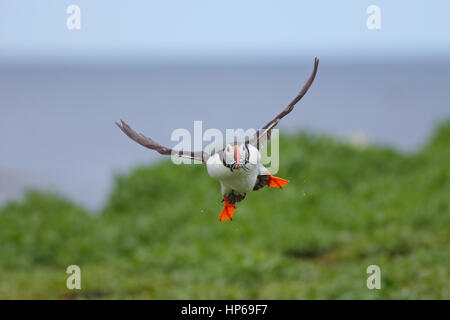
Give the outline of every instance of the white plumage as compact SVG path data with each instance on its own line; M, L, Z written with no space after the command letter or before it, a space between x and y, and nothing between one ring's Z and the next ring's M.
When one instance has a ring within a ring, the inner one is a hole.
M244 194L252 191L256 183L258 175L262 172L269 172L261 163L261 156L259 150L251 145L248 146L249 154L249 162L246 164L247 170L242 169L232 170L225 166L224 165L219 153L215 154L208 159L206 165L208 173L211 177L219 180L221 185L221 189L223 196L226 196L233 190L239 193ZM226 158L230 159L229 154L225 149ZM245 161L245 157L241 157L242 163Z

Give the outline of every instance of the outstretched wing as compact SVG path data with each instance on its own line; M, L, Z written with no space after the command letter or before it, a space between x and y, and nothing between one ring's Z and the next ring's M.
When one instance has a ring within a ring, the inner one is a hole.
M261 129L257 131L256 135L248 142L259 149L263 144L264 146L264 142L270 139L270 133L273 128L277 125L280 120L292 111L296 103L299 102L306 93L312 84L315 78L318 69L319 59L315 57L314 68L309 78L301 90L295 98L291 101L287 107L272 120L268 123Z
M121 120L121 123L116 122L116 125L130 138L141 145L150 149L154 150L163 155L175 155L180 157L189 158L195 160L201 161L205 164L209 157L209 155L203 151L193 152L179 151L168 148L163 146L156 142L152 139L144 135L133 130L128 124Z

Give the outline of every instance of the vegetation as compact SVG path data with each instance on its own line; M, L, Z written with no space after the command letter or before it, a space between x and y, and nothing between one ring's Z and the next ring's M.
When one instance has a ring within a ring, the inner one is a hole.
M168 160L153 166L138 168L129 174L119 176L105 208L100 212L89 212L58 195L30 191L22 201L8 203L0 209L0 298L51 299L91 298L210 299L214 298L277 299L416 299L450 299L450 121L440 126L429 143L415 154L403 154L386 147L354 145L328 137L304 133L281 138L280 176L290 180L290 184L282 190L266 188L248 195L246 200L238 205L232 222L218 222L222 206L218 182L209 178L203 166L175 166ZM73 264L80 265L82 276L82 290L66 289L66 267ZM373 263L381 268L381 290L369 290L366 286L366 268Z

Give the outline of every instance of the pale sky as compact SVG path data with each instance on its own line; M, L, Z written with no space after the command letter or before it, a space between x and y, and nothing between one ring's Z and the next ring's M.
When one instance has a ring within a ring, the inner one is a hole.
M176 58L195 57L275 57L320 55L369 56L373 55L444 56L450 54L450 1L384 0L313 1L285 0L278 1L260 0L137 0L133 1L95 0L0 0L0 57L30 60L42 58L73 60L114 58L125 59L132 57L172 57ZM65 9L73 3L81 8L81 30L67 30L66 23L68 16ZM373 4L381 8L381 30L367 30L367 7Z

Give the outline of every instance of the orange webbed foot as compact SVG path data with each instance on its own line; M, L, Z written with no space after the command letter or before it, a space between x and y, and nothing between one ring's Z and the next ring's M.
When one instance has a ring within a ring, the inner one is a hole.
M228 203L226 196L224 199L224 203L225 203L223 208L219 219L220 221L231 220L235 210L235 205L233 204Z
M277 177L270 175L269 176L269 180L267 183L268 186L273 187L281 188L289 183L289 181L282 178Z

